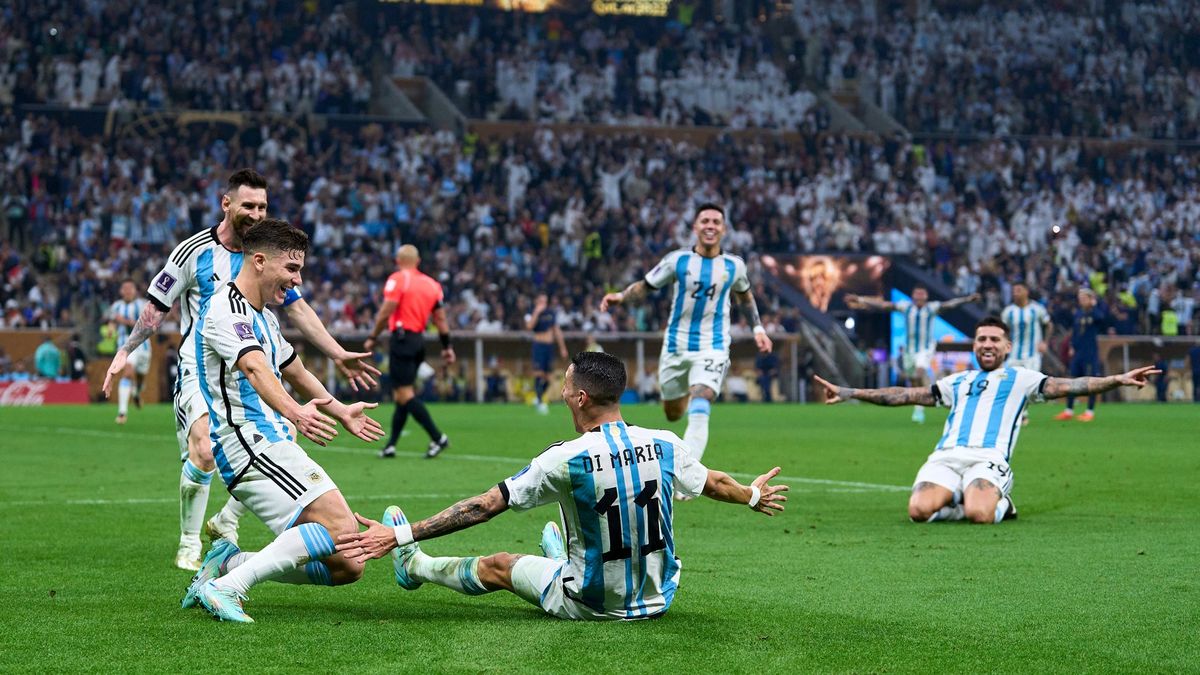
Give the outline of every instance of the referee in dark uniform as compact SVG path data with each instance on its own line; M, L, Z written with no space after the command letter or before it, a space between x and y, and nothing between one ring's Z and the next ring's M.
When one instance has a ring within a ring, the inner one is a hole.
M372 332L363 347L369 351L374 348L378 335L386 328L390 331L389 350L389 371L395 403L391 432L386 446L379 456L385 458L395 457L395 446L410 414L429 433L430 441L426 457L433 458L449 446L449 439L436 425L424 403L416 397L414 387L419 366L425 359L424 333L428 322L432 320L438 332L442 347L442 357L448 366L455 362L455 354L450 344L450 333L443 303L444 297L441 285L435 280L419 271L419 253L415 246L405 245L398 249L395 260L397 270L389 276L384 288L384 301L378 312Z

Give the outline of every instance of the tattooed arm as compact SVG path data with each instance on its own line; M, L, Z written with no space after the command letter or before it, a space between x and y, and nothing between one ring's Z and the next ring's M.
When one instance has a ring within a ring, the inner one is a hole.
M748 289L745 291L733 293L734 301L740 308L748 322L753 328L755 342L760 352L767 353L771 352L773 345L762 326L761 318L752 292Z
M1144 366L1119 375L1102 377L1058 378L1053 377L1047 378L1041 392L1046 399L1060 398L1072 395L1082 395L1102 393L1124 386L1144 387L1148 382L1148 376L1161 374L1161 370L1156 369L1152 366Z
M859 389L835 385L818 376L814 376L816 380L825 390L826 404L834 404L852 399L856 399L884 406L920 405L931 406L936 404L932 389L928 387L916 387L912 388L898 387L892 387L876 389Z
M420 541L441 536L485 522L508 509L507 501L497 486L480 495L463 500L430 517L411 525L411 541ZM365 531L340 535L336 551L342 552L348 559L362 561L382 557L398 546L397 529L366 518L356 513L356 518L360 524L369 528Z
M152 302L147 302L132 329L126 341L118 350L109 366L102 386L102 390L107 398L111 395L113 378L124 371L129 354L143 343L147 339L158 331L167 313Z
M621 292L606 294L600 304L601 311L606 311L610 305L620 304L627 302L635 303L640 301L647 295L650 288L648 284L643 280L638 280L631 284Z

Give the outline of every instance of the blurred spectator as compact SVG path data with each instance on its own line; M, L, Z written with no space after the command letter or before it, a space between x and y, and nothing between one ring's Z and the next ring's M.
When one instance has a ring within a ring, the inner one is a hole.
M35 351L36 372L38 377L49 379L57 379L61 372L62 360L61 352L48 335Z
M86 379L86 368L88 360L86 354L81 346L79 334L73 334L69 342L66 354L68 366L67 373L68 378L72 381Z

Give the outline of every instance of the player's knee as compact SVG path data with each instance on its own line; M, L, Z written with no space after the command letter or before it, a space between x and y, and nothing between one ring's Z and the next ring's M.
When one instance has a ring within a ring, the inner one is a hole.
M477 571L480 580L487 588L511 588L511 571L519 556L505 552L501 552L492 555L480 558Z
M210 442L206 432L197 432L197 427L194 426L188 437L188 449L189 457L194 465L204 471L212 471L215 467L215 461Z
M980 524L990 524L995 522L995 513L994 509L989 509L977 507L973 508L968 507L964 509L964 515L966 519L973 523Z
M324 562L329 570L331 585L345 585L354 583L362 578L365 567L365 563L348 560L341 556L327 558Z
M910 502L908 509L909 518L914 522L921 523L927 522L937 510L923 504L915 502Z

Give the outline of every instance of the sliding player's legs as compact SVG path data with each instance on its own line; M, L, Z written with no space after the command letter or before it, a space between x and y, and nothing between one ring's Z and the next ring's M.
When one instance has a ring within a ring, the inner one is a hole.
M917 474L909 504L909 516L915 522L930 522L967 519L977 523L996 523L1015 517L1016 512L1008 496L1012 483L1012 473L1002 454L993 451L961 448L933 452Z
M908 513L911 520L918 523L933 522L945 520L958 520L963 517L960 488L962 477L949 451L935 451L920 469L915 479L908 507Z
M966 468L963 474L963 504L965 517L972 522L981 524L996 523L1016 517L1016 510L1009 497L1013 480L1011 468L998 452L990 457L979 457L977 462Z

